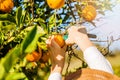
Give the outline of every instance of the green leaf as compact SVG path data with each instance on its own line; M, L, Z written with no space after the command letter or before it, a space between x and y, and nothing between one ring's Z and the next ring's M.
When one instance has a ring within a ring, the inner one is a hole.
M20 27L20 23L22 14L22 7L21 6L17 8L16 13L16 22L19 27Z
M36 48L36 44L38 40L39 36L37 30L37 26L33 27L33 28L28 34L24 40L23 40L21 48L22 48L22 52L25 53L23 52L28 53L34 51Z
M3 78L7 75L5 74L8 74L10 70L17 60L18 56L19 58L20 52L20 46L16 46L13 50L9 51L5 57L1 59L0 66L1 71L0 72L1 76L0 74L0 80L3 79L5 79Z
M4 58L3 57L2 64L3 64L6 71L6 72L10 72L9 71L14 63L15 63L20 54L20 47L16 47L8 53L7 54Z
M41 18L34 19L35 23L36 22L42 23L40 22L45 23L45 20Z
M45 42L39 42L37 43L40 48L44 50L47 50L47 47Z
M0 21L0 29L3 25L3 21Z
M5 26L2 26L2 29L6 30L6 31L15 29L16 26L14 26L16 25L12 23Z
M20 23L22 24L19 25L23 27L26 17L26 11L24 10L22 10L22 15L20 19Z
M0 14L0 21L9 21L15 23L15 21L14 17L10 14Z
M39 26L38 29L40 37L41 36L45 35L45 32L43 28Z
M0 45L3 44L4 40L4 35L0 30Z
M24 79L26 77L24 73L20 72L22 73L13 72L15 73L10 73L6 76L5 80L15 80Z
M0 80L3 80L5 75L7 72L6 72L4 67L0 62Z
M57 26L60 26L62 23L62 19L60 19L59 21L58 19Z
M49 27L51 28L55 26L55 24L56 20L54 15L52 15L49 19Z
M47 27L44 23L40 23L40 24L43 28L46 33L50 32L49 31L49 27Z

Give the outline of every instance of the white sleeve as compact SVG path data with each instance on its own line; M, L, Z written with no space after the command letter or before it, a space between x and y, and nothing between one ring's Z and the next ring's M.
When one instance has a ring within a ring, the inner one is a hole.
M91 47L87 48L84 52L84 58L86 61L89 67L92 69L102 70L113 74L113 71L111 65L107 59L100 53L96 47Z
M62 80L62 77L60 73L56 72L52 73L51 73L48 79L49 80Z

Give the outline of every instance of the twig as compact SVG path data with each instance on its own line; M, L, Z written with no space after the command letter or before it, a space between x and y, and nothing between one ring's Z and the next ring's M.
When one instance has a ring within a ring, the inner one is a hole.
M66 2L71 12L71 14L73 18L75 21L76 23L76 19L73 11L70 5L69 6L70 2L69 0L67 1Z
M67 49L68 53L68 57L69 55L68 59L69 57L68 64L66 70L66 74L65 75L69 74L68 73L68 69L70 65L70 63L72 56L70 49L69 51L70 46L67 47L68 51Z
M31 0L31 9L33 20L34 18L34 0Z
M92 40L90 41L97 42L108 42L110 40ZM113 42L116 41L120 40L120 38L116 38L118 39L113 39Z
M71 49L72 55L81 61L85 63L86 62L79 57L77 56L79 55L75 54L73 48L72 50L72 46ZM78 47L77 45L76 47Z

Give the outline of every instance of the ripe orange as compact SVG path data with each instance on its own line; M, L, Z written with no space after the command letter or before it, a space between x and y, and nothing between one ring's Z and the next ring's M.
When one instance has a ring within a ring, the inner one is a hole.
M41 59L42 53L39 53L35 51L30 54L27 54L26 57L27 60L31 62L34 62L39 61L40 57Z
M14 6L13 0L0 0L0 11L5 12L10 12Z
M54 36L54 39L61 48L65 45L65 42L62 36L63 35L57 34Z
M47 4L48 4L50 8L54 9L58 9L62 7L65 3L65 1L63 0L47 0Z
M94 20L97 14L95 7L94 7L91 5L87 5L82 11L82 16L86 21L90 21Z

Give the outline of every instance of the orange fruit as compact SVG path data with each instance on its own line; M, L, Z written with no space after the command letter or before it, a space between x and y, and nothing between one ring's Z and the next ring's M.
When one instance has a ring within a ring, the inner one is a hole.
M39 61L40 57L41 59L42 53L39 53L35 51L30 54L27 54L26 57L27 60L31 62L34 62Z
M45 63L49 60L50 57L48 51L47 53L43 53L43 57L42 55L41 61Z
M85 6L85 7L82 11L82 16L86 21L90 21L94 20L97 14L95 7L92 6L92 5L89 5Z
M63 0L47 0L47 3L50 8L54 9L58 9L62 7L65 3L65 1Z
M62 48L65 44L65 42L62 36L63 35L57 34L55 36L54 34L54 39L58 45Z
M5 12L10 12L14 6L13 0L0 0L0 11Z

